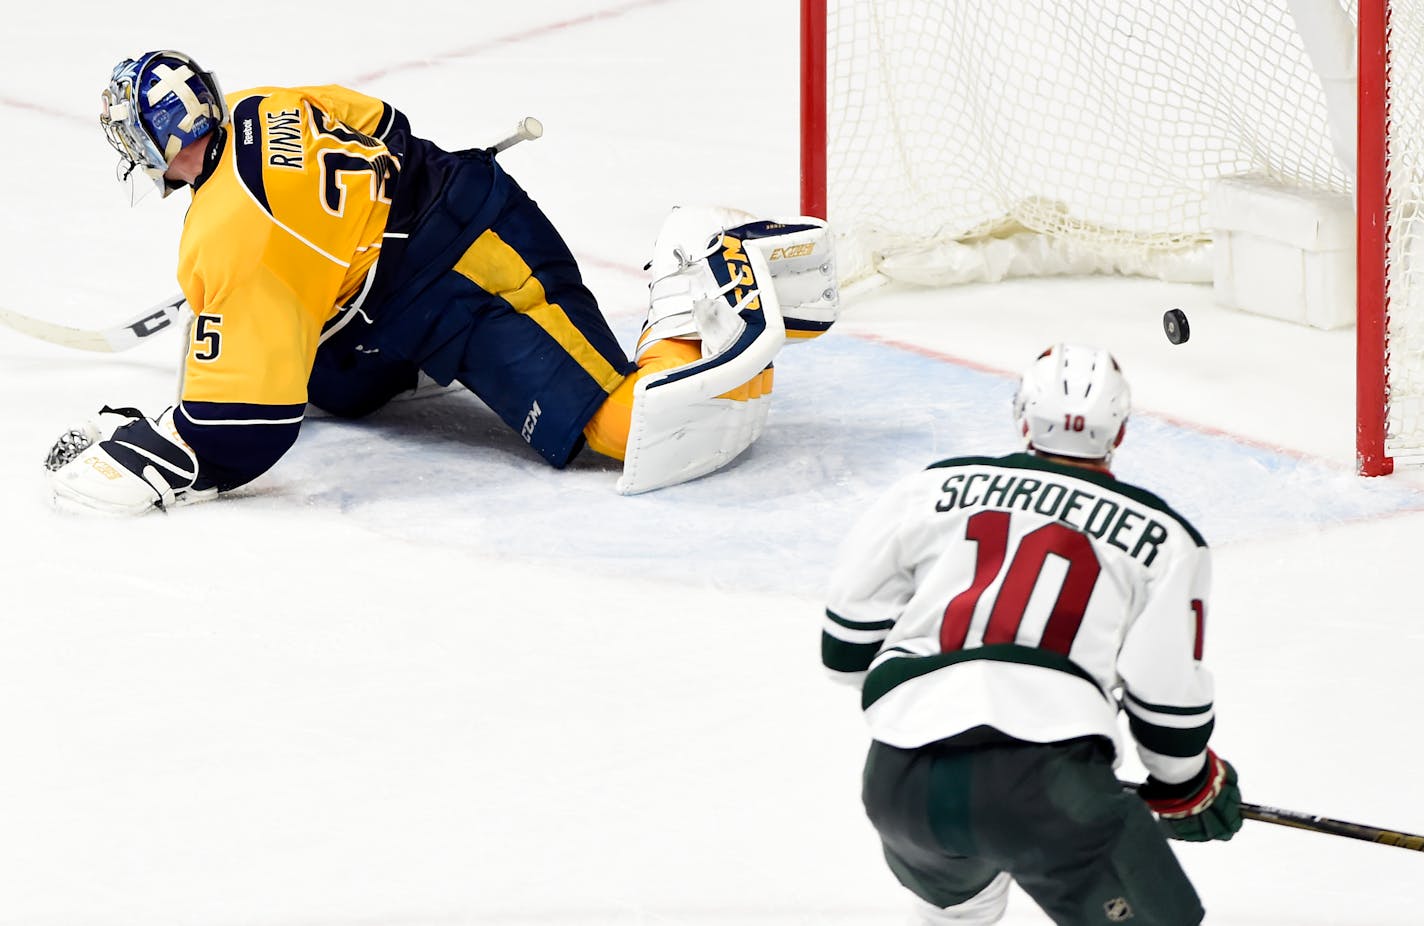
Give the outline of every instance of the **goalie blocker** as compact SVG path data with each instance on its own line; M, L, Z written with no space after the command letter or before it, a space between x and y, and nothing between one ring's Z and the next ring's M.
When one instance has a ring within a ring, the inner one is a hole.
M748 221L748 214L717 208L674 209L659 235L651 262L650 311L634 355L640 359L652 344L665 338L700 339L703 358L689 364L644 376L636 385L623 473L616 487L621 494L636 494L688 481L728 465L760 436L767 420L773 383L772 360L787 340L807 340L823 334L836 320L839 303L831 239L825 222L811 218Z

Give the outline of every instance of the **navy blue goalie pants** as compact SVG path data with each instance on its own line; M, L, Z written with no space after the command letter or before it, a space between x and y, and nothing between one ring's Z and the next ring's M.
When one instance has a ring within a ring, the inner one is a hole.
M368 414L415 385L418 370L444 385L456 380L471 390L550 464L562 468L583 448L583 427L634 367L610 329L567 244L540 208L485 150L447 152L422 139L409 138L375 280L357 315L338 318L319 349L309 385L309 402L330 413L350 418Z

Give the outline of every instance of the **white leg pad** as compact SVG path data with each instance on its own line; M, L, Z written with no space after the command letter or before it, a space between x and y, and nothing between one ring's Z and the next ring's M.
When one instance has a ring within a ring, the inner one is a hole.
M697 309L706 352L709 326L718 330L715 352L689 364L644 376L636 385L623 473L616 487L621 494L636 494L685 482L714 471L729 463L761 435L769 410L770 392L749 400L724 397L763 373L785 342L786 332L773 288L756 284L771 279L766 260L757 250L743 247L741 240L723 236L716 252L707 259L712 273L723 286L738 283L714 299L697 299Z

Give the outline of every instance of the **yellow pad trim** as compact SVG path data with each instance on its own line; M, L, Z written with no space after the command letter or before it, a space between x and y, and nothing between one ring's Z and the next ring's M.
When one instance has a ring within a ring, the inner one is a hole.
M543 286L517 251L491 230L485 230L462 256L453 269L487 292L503 298L518 312L529 317L544 330L608 393L614 392L624 381L624 375L615 369L587 340L560 306L548 302Z
M763 372L735 389L717 396L716 398L739 401L751 401L771 393L774 382L774 367L768 366Z
M667 369L683 366L701 358L700 343L692 340L666 339L652 346L641 360L638 369L626 378L600 407L583 430L590 450L621 461L625 458L636 384L645 375Z

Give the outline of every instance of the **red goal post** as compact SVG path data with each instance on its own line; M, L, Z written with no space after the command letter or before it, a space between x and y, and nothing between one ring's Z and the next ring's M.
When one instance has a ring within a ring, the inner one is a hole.
M1029 272L1114 272L1209 282L1212 235L1205 212L1209 184L1223 177L1262 176L1272 182L1353 200L1356 215L1357 465L1363 475L1385 475L1400 463L1424 463L1424 89L1424 0L1145 0L1018 0L1008 3L950 0L802 0L801 209L830 220L838 235L844 284L869 276L955 282L968 246L1000 241L1026 231L1069 246L1073 261ZM1301 18L1321 12L1352 52L1346 103L1338 94L1342 74L1325 70ZM995 279L979 257L966 279Z

